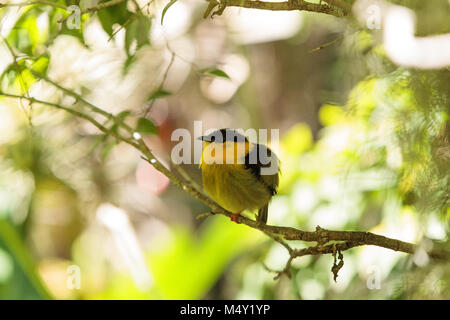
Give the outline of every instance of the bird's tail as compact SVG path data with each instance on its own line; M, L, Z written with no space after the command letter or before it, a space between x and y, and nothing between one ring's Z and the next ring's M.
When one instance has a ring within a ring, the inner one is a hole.
M259 209L257 217L257 222L265 224L267 224L268 214L268 204L265 205L265 206Z

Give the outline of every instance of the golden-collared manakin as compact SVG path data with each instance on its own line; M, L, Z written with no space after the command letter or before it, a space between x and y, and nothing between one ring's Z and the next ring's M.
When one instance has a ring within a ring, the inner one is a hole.
M258 210L257 221L266 224L268 216L268 203L276 193L279 182L279 161L276 155L265 145L252 143L243 135L232 129L220 129L198 139L204 141L201 163L203 186L212 199L225 209L233 213L231 220L237 222L237 218L243 210Z

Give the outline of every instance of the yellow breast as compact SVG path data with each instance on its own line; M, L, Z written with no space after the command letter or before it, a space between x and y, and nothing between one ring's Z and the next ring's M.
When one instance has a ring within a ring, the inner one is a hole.
M244 161L245 156L251 148L251 144L247 142L237 143L233 142L219 143L210 143L206 142L203 150L201 162L203 185L206 192L221 206L231 212L235 213L239 213L245 210L251 210L259 208L267 204L271 197L267 189L250 171L245 168Z

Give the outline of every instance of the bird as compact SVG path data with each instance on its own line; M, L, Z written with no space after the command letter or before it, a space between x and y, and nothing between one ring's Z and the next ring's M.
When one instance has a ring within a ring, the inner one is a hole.
M204 142L200 164L202 175L203 188L210 197L222 207L232 213L231 220L237 223L239 215L245 210L252 211L258 209L256 219L257 223L267 224L269 202L277 192L280 172L278 156L263 144L252 143L243 135L234 129L224 128L198 138Z

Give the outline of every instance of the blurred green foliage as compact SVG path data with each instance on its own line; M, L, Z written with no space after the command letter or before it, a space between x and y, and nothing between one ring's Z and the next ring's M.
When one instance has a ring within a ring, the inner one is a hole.
M449 147L450 73L448 68L426 71L397 67L387 58L376 31L363 29L350 20L345 22L308 14L301 15L303 24L295 35L267 43L245 44L227 38L234 33L223 26L223 34L201 20L198 7L191 8L191 25L172 43L192 41L200 59L188 62L189 45L175 61L173 71L161 71L158 58L168 54L166 45L154 44L152 34L162 22L169 24L180 1L170 1L163 12L142 5L139 11L127 2L82 16L80 29L70 29L59 20L68 17L68 12L54 6L30 5L13 12L9 7L0 8L0 22L15 14L13 26L2 43L1 91L19 94L46 94L47 99L81 109L80 103L47 88L31 71L48 76L52 71L83 97L100 98L102 106L113 103L107 92L98 92L102 81L119 92L121 81L126 83L125 104L110 111L127 123L135 120L139 132L151 135L147 141L163 158L170 154L170 134L176 127L189 127L194 119L245 127L281 128L280 156L282 173L279 194L271 202L269 222L309 230L317 226L340 230L367 230L417 243L424 247L434 246L449 247L450 151ZM78 119L47 107L0 98L0 299L177 299L229 298L268 299L339 299L381 298L448 299L450 295L450 265L371 247L359 248L345 252L344 265L335 284L330 271L333 257L303 257L294 261L292 279L273 280L273 270L281 270L287 258L284 248L258 232L229 222L222 217L210 217L203 222L194 221L193 216L208 209L172 186L151 194L139 189L139 155L111 138L93 131ZM448 32L448 3L444 1L393 1L411 7L418 16L418 35ZM86 74L72 75L70 67L83 64L78 61L58 65L56 60L76 49L76 55L95 57L83 72L103 75L86 81ZM126 210L128 219L119 226L99 218L98 206L110 202ZM234 85L239 92L223 103L214 103L204 91L207 86L218 86L221 95ZM335 30L343 30L345 36L341 42L314 55L308 54L309 48L323 44ZM73 290L67 286L68 268L74 265L81 268L81 288ZM241 56L237 70L221 68L221 58ZM157 122L163 112L142 116L149 103L156 109L167 104L166 118ZM121 66L121 80L100 68L112 62ZM143 83L154 82L153 87L144 87L131 81L141 68L145 75ZM368 281L372 275L379 278L381 289L370 288ZM199 182L199 169L193 166L185 169ZM142 100L132 102L132 92L141 92ZM153 170L143 180L157 179ZM107 43L106 47L96 48L95 41ZM220 57L215 60L201 58L209 54ZM80 4L58 0L59 5ZM245 66L250 70L248 78L243 77ZM174 90L170 83L183 83Z

